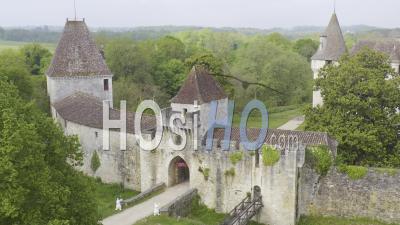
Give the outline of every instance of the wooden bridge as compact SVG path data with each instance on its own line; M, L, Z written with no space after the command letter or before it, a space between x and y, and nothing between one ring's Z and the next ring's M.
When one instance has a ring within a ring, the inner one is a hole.
M248 196L240 202L229 214L224 220L221 224L222 225L246 225L260 210L263 206L262 200L262 196L255 197L254 199L251 199L251 196Z

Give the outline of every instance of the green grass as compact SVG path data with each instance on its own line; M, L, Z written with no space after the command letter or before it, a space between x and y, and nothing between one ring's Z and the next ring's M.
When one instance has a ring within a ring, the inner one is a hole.
M101 216L103 218L107 217L115 213L115 202L117 197L119 197L123 199L126 199L134 196L138 194L139 194L139 192L127 189L123 189L119 184L105 184L98 181L95 181L95 195L98 205L98 212Z
M368 171L368 168L360 166L344 165L339 165L338 169L339 169L340 172L345 173L347 174L350 179L354 180L358 180L363 178L367 175Z
M217 213L213 210L208 208L199 202L199 196L192 202L192 212L188 217L184 218L174 218L166 216L152 216L144 219L134 224L135 225L219 225L224 219L226 215L225 214ZM248 225L260 225L262 224L252 222Z
M0 51L1 51L5 49L18 49L23 46L29 44L34 43L32 42L22 42L10 41L0 40ZM39 44L46 48L51 52L53 53L55 50L56 45L53 43L37 43Z
M303 115L303 106L301 105L297 105L293 106L289 106L279 107L269 109L269 128L277 128L284 124L290 120L296 117ZM253 111L247 121L248 125L247 127L256 128L260 128L261 126L261 116L259 112L257 111L258 112ZM235 113L234 115L233 122L234 126L238 126L240 125L240 121L241 113Z
M306 217L302 217L299 222L298 225L390 225L386 223L366 218L355 218L351 219L332 217L325 217L313 216L310 216ZM395 224L390 224L392 225L397 225Z

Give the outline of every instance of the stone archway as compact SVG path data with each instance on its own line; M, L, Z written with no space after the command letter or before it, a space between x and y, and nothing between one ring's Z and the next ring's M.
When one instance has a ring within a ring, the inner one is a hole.
M179 156L177 156L171 160L168 170L168 186L171 186L179 184L190 180L190 174L188 165L184 159Z

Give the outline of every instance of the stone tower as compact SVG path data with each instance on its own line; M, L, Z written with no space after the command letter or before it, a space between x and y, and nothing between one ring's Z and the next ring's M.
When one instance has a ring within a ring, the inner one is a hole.
M312 56L311 61L311 67L313 71L314 76L314 80L318 78L320 69L324 67L327 64L334 63L338 63L339 58L344 54L347 50L344 39L338 19L334 12L329 23L329 24L324 33L320 35L320 43L319 48L316 53ZM323 104L323 101L320 90L313 90L313 107Z
M200 125L199 134L201 138L206 133L208 125L208 119L212 101L217 101L217 111L216 118L219 120L223 120L227 118L228 103L228 99L222 87L215 80L212 75L209 74L208 70L201 66L195 66L191 71L175 97L171 101L171 105L172 111L187 113L186 112L192 113L197 112L199 113L199 127ZM193 103L197 102L197 106Z
M84 20L80 21L74 20L67 20L63 33L57 47L52 61L47 73L47 84L48 94L52 105L58 101L75 93L80 92L91 95L101 100L110 100L112 105L112 75L106 64L103 56L97 47L92 37Z

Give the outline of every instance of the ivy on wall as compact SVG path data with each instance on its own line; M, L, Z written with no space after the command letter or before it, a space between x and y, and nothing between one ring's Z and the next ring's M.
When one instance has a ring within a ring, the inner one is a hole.
M230 155L229 157L232 164L235 165L240 161L243 159L243 153L242 151L238 151L236 152L235 152L231 154Z
M266 166L272 166L276 164L280 159L280 151L278 150L274 147L266 145L263 145L262 148L262 156L263 164Z
M333 161L333 159L330 151L328 147L326 146L311 146L306 148L306 159L313 169L315 169L318 174L322 176L325 176L328 172L332 165Z

